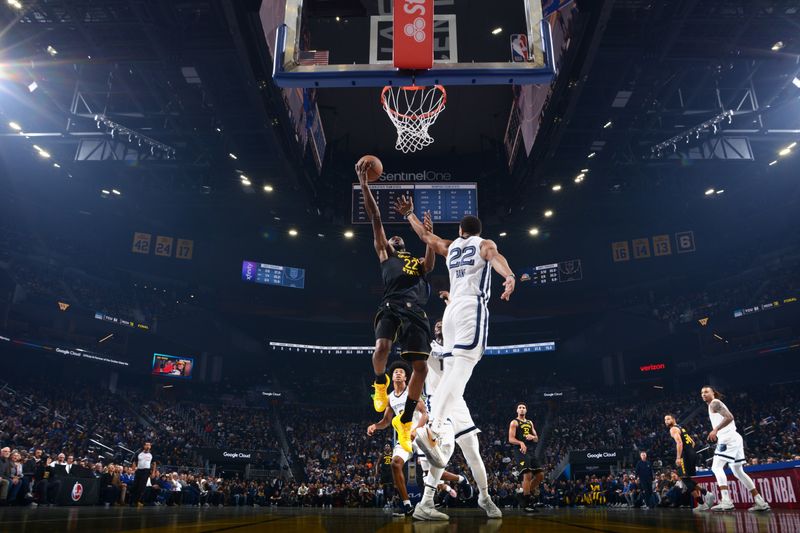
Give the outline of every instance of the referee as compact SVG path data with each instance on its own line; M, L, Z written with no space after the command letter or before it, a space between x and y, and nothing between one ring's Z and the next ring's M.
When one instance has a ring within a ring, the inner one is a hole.
M145 491L148 478L150 477L154 466L150 442L145 442L142 450L134 455L133 466L135 469L135 473L130 503L131 507L144 505L141 501Z

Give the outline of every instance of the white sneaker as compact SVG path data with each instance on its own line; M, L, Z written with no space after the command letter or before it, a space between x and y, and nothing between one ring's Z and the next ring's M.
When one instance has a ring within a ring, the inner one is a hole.
M711 511L718 512L730 511L736 509L731 499L723 500L715 506L711 507Z
M748 511L753 512L759 512L770 511L771 509L769 505L769 504L762 500L761 502L757 501L756 501L754 505L749 508Z
M693 512L699 512L708 511L711 509L707 504L703 503L702 503L693 508Z
M477 502L480 508L484 510L489 518L502 518L502 513L492 500L488 495L485 496L480 496Z
M424 426L417 430L416 437L414 442L424 453L430 464L439 468L446 468L446 459L439 444L439 436L428 426Z
M417 504L412 515L414 519L428 521L449 520L449 516L435 509L432 499L427 501L424 499Z

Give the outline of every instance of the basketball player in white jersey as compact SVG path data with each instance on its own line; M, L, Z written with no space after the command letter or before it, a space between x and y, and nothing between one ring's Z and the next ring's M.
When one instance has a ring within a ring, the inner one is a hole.
M755 501L754 505L750 507L748 511L769 511L770 507L760 494L753 481L742 469L745 462L743 437L737 432L734 417L722 401L720 393L711 386L706 386L701 389L702 398L708 405L708 411L712 429L708 435L708 441L717 443L712 465L712 471L716 478L721 494L721 502L711 508L712 511L729 511L735 508L729 493L727 479L724 469L727 464L736 478L749 490Z
M383 430L392 424L393 417L401 415L405 408L409 393L407 385L411 372L409 365L402 361L396 361L388 368L394 389L388 394L389 406L385 411L382 420L375 424L371 424L367 429L367 435L372 436L376 430ZM406 462L413 457L414 453L406 451L399 443L394 446L391 466L394 485L400 496L403 508L402 512L397 514L403 516L410 516L414 510L410 502L407 490L403 467ZM428 413L424 402L419 400L412 418L412 435L419 427L424 425L428 419Z
M489 518L502 518L502 513L492 500L488 492L488 478L485 465L480 454L479 441L477 435L480 431L473 421L467 405L462 395L458 400L449 415L453 427L455 443L459 446L471 471L479 490L478 504L486 513ZM449 370L453 362L454 357L444 357L444 342L442 332L442 320L434 325L434 339L431 343L431 356L428 360L429 368L425 383L425 394L429 411L436 394L436 390L445 372ZM449 304L449 295L448 291L441 291L440 296Z
M453 363L444 374L436 390L436 400L432 402L431 423L417 431L415 442L425 453L431 466L422 500L416 509L421 512L433 507L433 495L439 478L449 459L439 441L446 430L448 417L463 394L475 366L483 355L488 333L488 303L491 285L491 269L495 270L504 277L504 290L501 299L508 300L515 288L515 277L506 260L499 252L494 242L480 237L482 228L480 220L473 216L465 216L459 224L459 237L453 241L445 240L430 232L414 214L413 201L407 197L402 197L395 202L395 210L407 219L418 236L438 254L446 257L450 278L450 303L445 310L443 322L444 356L453 356Z

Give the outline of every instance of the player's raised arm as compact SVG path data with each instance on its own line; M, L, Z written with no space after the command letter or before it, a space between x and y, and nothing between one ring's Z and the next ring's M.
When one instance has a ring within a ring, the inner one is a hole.
M381 262L385 261L388 257L390 252L389 244L385 234L379 210L376 202L369 188L367 179L368 171L371 166L369 161L360 160L356 165L356 170L361 188L366 213L371 222L374 236L374 248Z
M480 253L483 259L491 263L494 270L504 277L504 281L503 285L505 289L501 296L501 299L508 301L515 288L515 276L504 256L498 250L495 242L487 239L482 242Z
M414 213L414 208L412 199L406 196L402 196L395 201L394 210L408 220L415 232L426 245L431 246L435 253L446 257L448 253L448 248L452 241L445 240L428 231L423 224Z
M436 253L430 245L426 245L426 250L423 262L425 273L430 273L435 268ZM424 215L423 222L426 229L432 233L433 233L433 227L430 212L426 211Z

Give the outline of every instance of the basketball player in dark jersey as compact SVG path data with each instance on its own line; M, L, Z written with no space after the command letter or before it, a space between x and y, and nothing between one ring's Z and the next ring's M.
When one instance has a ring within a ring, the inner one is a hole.
M535 430L533 422L526 418L527 408L525 403L519 402L516 407L517 417L509 423L508 443L518 447L514 451L514 464L522 477L523 499L523 505L526 512L537 512L534 506L535 502L531 495L537 493L544 476L543 470L535 459L533 450L528 448L538 442L538 436Z
M384 491L384 494L387 502L391 503L393 496L392 490L393 486L392 466L393 450L391 444L387 443L384 447L381 455L379 459L378 468L379 479Z
M428 318L422 307L427 301L430 289L425 278L435 265L435 253L427 246L425 258L418 258L406 251L403 239L397 235L387 240L377 204L368 186L367 175L371 164L367 161L360 161L356 166L367 215L371 222L374 236L374 246L380 262L384 291L383 298L374 321L376 343L372 359L375 376L373 402L376 411L382 413L388 408L389 402L387 390L390 380L385 372L389 354L394 341L400 344L402 358L411 364L413 370L408 385L408 399L404 410L392 420L392 425L397 433L398 443L408 452L412 452L411 437L412 417L420 397L427 374L427 361L430 351L431 332Z
M676 444L676 458L675 463L678 475L685 485L693 500L693 506L695 511L699 511L708 510L709 508L703 501L699 488L692 478L696 473L696 466L697 462L695 450L695 444L692 438L684 428L677 424L676 417L672 414L666 414L663 421L669 430L670 435Z

